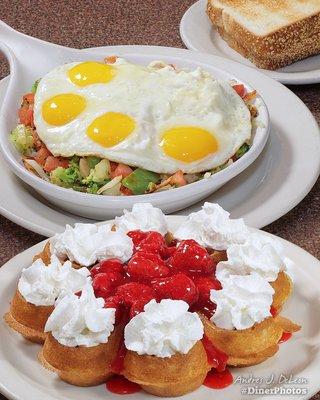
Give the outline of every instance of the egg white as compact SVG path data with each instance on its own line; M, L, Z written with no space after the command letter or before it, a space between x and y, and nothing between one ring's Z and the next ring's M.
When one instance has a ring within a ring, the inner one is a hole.
M206 171L223 164L231 157L243 143L250 140L252 127L250 113L246 105L227 82L217 81L209 74L199 69L192 71L177 71L169 65L159 69L155 66L146 67L129 63L119 58L114 66L117 70L114 78L106 84L96 84L84 87L75 86L68 78L67 71L79 63L70 63L54 69L41 79L35 96L34 115L37 132L40 138L54 155L67 157L75 155L84 156L93 155L160 173L173 173L179 169L188 173ZM200 160L190 163L185 163L167 156L159 145L163 132L168 129L186 125L206 129L214 135L219 145L218 151ZM86 129L95 118L109 111L123 113L132 117L136 123L136 128L128 138L113 147L106 148L91 140L86 133ZM44 101L61 93L72 93L83 96L87 102L87 107L76 119L65 125L56 127L48 124L43 118L41 109Z

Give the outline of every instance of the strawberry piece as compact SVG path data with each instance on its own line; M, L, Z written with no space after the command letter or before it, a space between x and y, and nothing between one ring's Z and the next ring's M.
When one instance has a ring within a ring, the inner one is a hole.
M182 300L186 302L191 305L197 302L199 295L198 290L193 281L186 275L181 273L169 277L157 279L152 281L152 286L155 292L157 300L165 299Z
M152 231L147 233L146 237L138 244L137 249L138 250L142 250L151 253L156 253L160 254L164 251L167 246L164 237L158 232Z
M96 296L106 298L112 295L114 290L114 285L119 277L111 276L108 274L104 273L100 273L94 276L92 285ZM115 275L117 274L111 273Z
M133 242L135 247L139 246L140 242L146 238L148 234L148 232L144 232L140 230L135 230L127 233L127 235L131 238Z
M194 281L199 291L199 298L198 302L199 304L203 304L209 301L210 301L210 291L213 290L219 290L223 287L221 287L221 283L216 279L212 277L195 277Z
M142 250L151 253L156 253L162 256L166 256L167 250L167 246L164 238L159 232L153 231L145 232L138 230L133 231L129 231L127 235L132 239L135 246L136 251Z
M184 240L180 242L175 253L173 255L168 262L174 271L180 272L200 274L210 274L214 272L216 264L209 254L205 248L201 246L195 241L191 239L192 240Z
M201 313L209 319L213 316L216 310L216 304L209 300L206 302L198 303L198 302L193 305L191 309L192 312L197 312Z
M116 309L115 316L115 323L117 324L122 320L123 314L123 306L121 298L118 296L112 296L105 299L105 303L104 307L107 308L114 308Z
M120 274L123 272L123 268L124 264L118 259L114 258L106 260L103 260L91 269L91 276L94 276L100 273L105 273L112 272Z
M158 254L149 253L142 251L138 251L131 259L128 264L126 270L130 277L135 280L143 282L144 281L149 281L154 278L160 278L169 275L170 270L165 263Z
M172 246L167 246L161 253L161 257L165 260L166 260L173 256L173 255L176 251L176 248Z
M150 296L153 298L153 291L151 287L144 284L133 282L129 283L127 283L118 287L116 290L116 295L119 296L124 303L126 305L131 306L136 300Z
M199 298L197 302L192 306L192 311L196 311L200 312L210 319L215 312L216 308L216 304L210 300L210 290L221 290L221 284L218 280L213 277L195 277L194 280L195 284L198 289L199 293Z
M154 297L152 296L145 296L141 299L134 301L130 309L130 313L129 315L131 320L134 316L135 316L144 311L144 309L145 305L149 303Z

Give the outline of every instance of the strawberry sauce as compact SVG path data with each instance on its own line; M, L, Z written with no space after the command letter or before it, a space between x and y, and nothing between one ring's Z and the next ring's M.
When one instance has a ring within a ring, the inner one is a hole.
M163 299L183 300L189 304L191 312L201 312L209 318L215 313L215 304L210 301L210 291L222 289L220 283L215 277L216 262L210 255L206 249L193 240L184 240L178 243L174 242L167 244L165 239L159 232L151 232L132 231L127 234L134 242L134 254L128 262L124 263L117 259L103 260L91 269L91 274L95 296L104 298L106 307L116 308L116 325L125 319L128 321L144 310L144 306L153 299L159 302Z
M124 367L124 361L127 350L125 346L123 334L122 335L121 342L120 342L118 351L115 359L112 363L110 367L112 372L116 374L120 374L123 371Z
M233 377L229 370L225 369L222 373L217 371L218 370L212 369L208 374L204 381L203 385L212 389L221 389L225 388L229 386L233 383Z
M125 377L117 375L107 381L106 386L107 390L108 390L113 393L121 395L130 394L136 393L142 390L140 386L137 384L128 380Z
M91 269L91 274L95 296L104 298L106 308L114 308L116 324L125 326L129 320L144 310L144 306L154 298L158 303L163 299L182 300L188 303L192 312L202 312L208 319L215 313L215 306L210 299L210 290L221 290L221 284L215 277L216 262L206 249L193 240L184 240L180 242L172 242L168 244L163 236L157 232L130 231L128 235L134 243L134 250L131 258L126 264L117 259L103 260ZM213 369L209 373L204 384L212 388L223 388L232 383L232 376L226 368L227 355L215 347L208 337L204 335L202 342L207 355L208 362ZM110 392L118 394L128 394L140 391L141 387L121 376L127 351L124 341L123 331L117 355L109 367L115 375L106 383L106 387Z
M292 333L288 332L283 332L283 333L278 343L280 344L285 342L289 340L292 336Z
M223 372L226 368L226 364L228 359L228 356L223 352L215 347L205 333L202 339L202 343L207 354L207 359L209 364L219 372Z

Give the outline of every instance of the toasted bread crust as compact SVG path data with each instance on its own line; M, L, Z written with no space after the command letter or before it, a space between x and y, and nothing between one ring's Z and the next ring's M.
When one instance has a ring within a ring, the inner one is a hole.
M207 7L207 13L211 21L223 38L230 46L259 67L273 70L287 65L312 55L320 53L320 11L317 13L282 27L265 35L258 35L252 32L247 27L243 26L219 6L215 6L215 0L208 0Z

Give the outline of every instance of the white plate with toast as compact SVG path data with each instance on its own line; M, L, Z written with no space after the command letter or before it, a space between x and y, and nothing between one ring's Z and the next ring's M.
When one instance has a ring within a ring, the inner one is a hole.
M180 398L187 400L205 400L209 398L234 400L239 399L270 399L270 395L257 395L249 392L256 386L262 388L266 386L265 381L273 375L274 380L270 388L280 388L271 396L275 400L294 398L300 400L310 399L320 388L319 376L320 348L320 319L316 318L320 305L320 264L318 260L302 249L284 240L280 239L284 247L285 254L295 262L292 268L295 287L292 296L284 307L282 314L301 325L302 329L287 342L281 345L278 354L263 363L250 368L232 369L235 383L224 390L212 390L203 386L194 392ZM13 258L0 269L0 390L8 399L17 400L31 399L36 400L62 400L66 399L85 400L113 399L118 397L106 390L104 385L93 387L83 388L70 385L58 379L55 374L44 369L36 358L41 346L26 341L18 334L11 331L4 322L2 316L8 310L9 304L16 287L18 278L23 268L29 266L34 255L43 250L44 242L41 242ZM181 217L168 216L169 229L173 231L181 222ZM132 400L157 398L144 392L140 392L129 396ZM251 375L261 380L261 384L250 384L249 379ZM284 376L289 380L291 375L291 383L284 384ZM297 392L295 396L289 396L293 389ZM287 391L281 395L280 389ZM248 379L247 384L242 380Z
M258 228L265 226L284 215L300 202L312 188L320 173L320 162L319 158L320 146L319 129L311 113L298 97L282 85L270 79L258 71L222 58L174 48L143 46L112 46L90 50L106 54L129 55L133 52L140 53L156 52L159 59L165 59L166 56L187 57L198 60L205 69L206 64L213 63L217 66L249 82L265 99L271 118L271 133L265 148L258 159L241 174L206 199L206 201L217 202L224 208L231 212L233 218L243 217L248 225ZM0 191L0 213L14 222L28 229L46 236L51 236L55 233L63 231L65 224L73 224L77 222L93 222L55 208L33 190L28 188L11 173L4 160L0 160L0 180L5 190ZM179 214L186 215L201 208L202 201L179 212ZM0 105L5 92L8 80L0 81ZM291 111L290 118L286 117L289 106Z
M220 35L214 27L206 13L207 0L199 0L187 10L182 19L180 25L180 34L183 41L187 48L197 51L204 52L223 57L230 60L236 61L248 66L258 69L254 64L230 47L227 43ZM277 80L285 84L295 84L295 85L316 83L320 82L320 55L316 55L296 62L286 67L274 71L263 69L259 70L272 78Z

